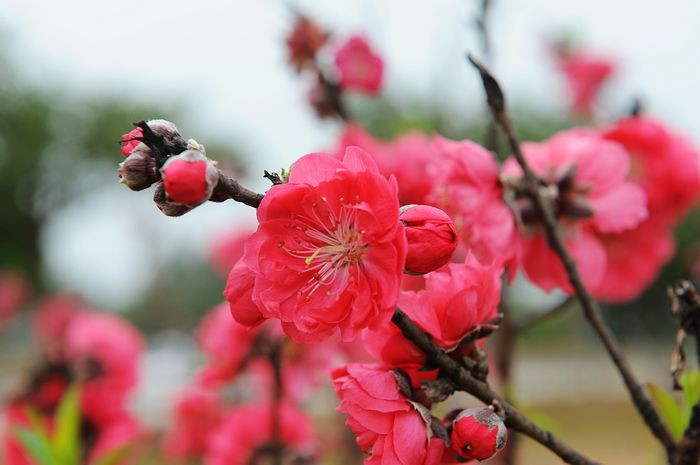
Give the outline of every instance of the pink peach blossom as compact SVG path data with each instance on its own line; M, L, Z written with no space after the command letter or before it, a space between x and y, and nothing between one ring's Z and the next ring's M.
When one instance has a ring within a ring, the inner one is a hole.
M599 234L613 234L633 229L647 218L646 197L643 190L627 179L630 166L629 155L621 145L608 141L593 131L582 129L573 129L558 133L543 143L523 143L523 150L527 161L536 176L555 193L553 208L561 226L567 247L578 267L585 284L592 289L598 286L604 275L607 261L606 253L599 238ZM519 250L515 261L521 264L530 281L546 291L559 288L568 293L573 292L567 276L559 258L547 244L537 212L527 199L521 198L525 206L520 211L521 226L518 238ZM522 177L522 171L515 160L510 159L503 166L503 179L507 184Z
M242 325L233 319L232 320L228 304L224 302L216 307L205 317L197 330L196 336L198 344L205 354L207 358L206 366L199 373L199 380L207 384L224 381L230 381L237 375L243 361L250 354L254 340L259 332Z
M603 131L603 135L606 139L620 143L630 152L631 161L630 179L642 187L647 195L650 217L664 216L671 227L700 200L700 152L683 136L667 127L660 122L645 116L639 116L622 119Z
M604 84L615 72L618 65L609 58L582 51L564 51L557 54L557 63L560 70L565 77L570 95L571 107L573 113L583 116L590 116L595 100Z
M257 211L259 227L246 243L244 258L232 269L225 292L235 319L246 326L254 325L267 318L281 319L285 333L298 342L318 342L339 330L344 341L353 339L357 332L367 327L388 322L396 302L406 254L406 239L399 219L396 179L383 177L369 154L356 147L349 147L342 162L326 154L311 154L303 157L293 164L288 183L273 186L267 193Z
M484 148L471 141L453 141L440 137L435 137L433 145L436 155L428 170L431 179L433 179L434 188L428 199L430 203L446 211L453 220L465 245L480 260L486 263L496 260L506 261L514 252L515 221L511 212L502 199L503 194L499 178L499 168L495 157Z
M429 432L429 427L414 406L400 391L394 374L380 365L362 364L351 364L335 369L332 374L334 389L341 402L337 410L348 415L346 423L357 437L356 442L362 450L370 454L363 462L367 465L438 465L444 451L444 443Z
M336 52L335 57L335 62L339 75L339 83L342 88L350 90L354 90L369 94L376 94L381 88L383 72L383 63L381 59L371 48L366 39L360 36L353 36L346 41Z

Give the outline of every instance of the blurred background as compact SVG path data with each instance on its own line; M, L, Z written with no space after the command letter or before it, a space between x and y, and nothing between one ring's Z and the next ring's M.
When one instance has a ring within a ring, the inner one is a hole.
M353 97L346 102L353 115L378 136L389 137L413 128L458 137L483 138L487 119L479 80L463 58L466 50L483 54L474 23L482 3L476 0L244 1L220 2L205 0L186 5L161 0L116 2L4 0L0 20L0 268L21 274L31 291L26 310L42 295L58 292L78 295L93 307L123 315L148 336L148 349L141 368L142 380L133 407L155 429L165 424L171 394L187 383L199 361L192 332L205 312L221 301L224 279L207 264L212 241L247 225L254 226L254 211L234 203L207 204L180 218L167 218L158 212L147 194L134 194L117 183L116 166L122 159L117 141L135 120L161 117L176 122L182 134L205 144L209 156L240 175L252 189L263 190L270 184L261 177L264 169L278 171L303 154L335 146L341 123L317 118L307 101L307 84L289 67L284 41L299 10L338 35L364 33L385 62L386 74L380 98ZM595 121L606 122L627 114L638 98L646 111L695 140L700 139L698 54L700 3L690 0L672 2L580 0L562 3L552 0L494 0L488 21L492 43L493 68L508 94L524 139L539 140L577 121L567 114L566 89L546 44L554 37L569 36L615 61L619 69L603 90L594 113ZM517 340L512 387L517 402L538 421L599 460L619 464L658 464L660 453L629 404L616 372L577 310L572 308L528 331ZM698 271L700 215L692 213L677 230L677 253L653 286L636 302L605 309L605 317L623 343L640 378L670 388L668 370L674 327L665 293L667 284ZM6 388L33 359L29 312L22 312L0 336L0 388ZM535 314L557 304L563 296L542 294L520 281L508 296L516 312ZM519 463L559 463L548 451L523 439Z

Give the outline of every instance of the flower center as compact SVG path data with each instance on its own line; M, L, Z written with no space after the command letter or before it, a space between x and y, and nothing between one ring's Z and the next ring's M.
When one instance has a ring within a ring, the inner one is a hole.
M326 295L330 296L335 292L341 292L353 278L351 271L358 268L367 245L362 238L365 232L357 223L357 210L351 205L347 205L342 197L339 199L340 207L337 214L328 203L327 198L322 196L321 201L313 203L310 216L291 214L292 223L290 225L304 234L296 240L296 247L290 249L281 244L289 254L304 261L306 272L312 275L298 294L308 301L313 293L323 286L326 290Z

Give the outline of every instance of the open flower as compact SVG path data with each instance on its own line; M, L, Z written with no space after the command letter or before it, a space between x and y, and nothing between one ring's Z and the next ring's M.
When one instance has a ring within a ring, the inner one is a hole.
M630 164L629 155L621 145L606 140L592 130L574 129L561 132L543 143L523 143L523 151L528 164L547 190L555 215L559 221L566 245L579 269L584 282L591 290L597 286L605 274L607 255L598 235L618 233L633 229L647 218L646 196L639 186L627 180ZM573 292L560 258L550 249L545 237L539 212L526 193L518 193L517 184L522 177L522 170L515 160L511 159L503 165L503 181L512 188L512 203L520 221L518 261L531 281L547 292L557 287L568 293Z
M325 154L312 154L302 157L293 165L288 183L272 186L257 209L259 225L257 231L246 241L244 257L231 271L225 292L234 318L242 324L251 326L267 318L281 319L285 333L298 342L320 341L339 329L343 340L352 340L358 331L367 327L388 322L396 302L406 254L406 238L398 218L399 212L396 180L383 177L369 154L356 147L349 147L343 162Z
M515 221L511 212L502 200L503 192L500 184L498 163L492 153L475 143L467 140L457 141L436 137L433 144L436 154L427 171L435 186L428 199L430 203L444 210L452 218L464 244L478 259L485 263L491 262L497 259L505 261L514 253Z
M365 38L358 36L353 36L346 41L337 51L335 55L335 62L339 75L339 83L342 88L372 94L376 93L381 89L383 70L383 63L380 57L374 53Z
M394 374L380 365L362 364L350 364L334 370L332 374L334 388L341 402L338 410L348 415L346 423L357 437L357 443L362 450L371 455L363 461L367 465L438 465L444 451L444 441L432 436L426 422L410 401L400 391Z

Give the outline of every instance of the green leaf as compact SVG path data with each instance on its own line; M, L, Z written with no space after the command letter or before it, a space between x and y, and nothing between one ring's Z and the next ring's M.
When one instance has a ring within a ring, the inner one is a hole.
M46 437L24 428L18 428L14 430L14 434L26 452L35 460L38 465L63 465L56 461L52 454L51 446Z
M47 426L43 418L39 412L35 408L31 406L27 406L24 410L24 414L25 414L30 424L32 431L47 440L49 435Z
M651 395L653 402L670 431L672 436L677 440L681 438L685 427L685 414L672 394L669 393L653 384L649 383L647 387Z
M685 418L684 425L686 428L689 422L694 404L695 406L700 400L700 371L696 370L686 370L681 374L680 381L683 388L683 392L685 412Z
M71 386L65 393L58 407L56 414L56 427L55 434L51 442L51 446L55 456L61 465L80 465L80 446L79 439L80 417L79 400L80 402L80 390L75 386Z

